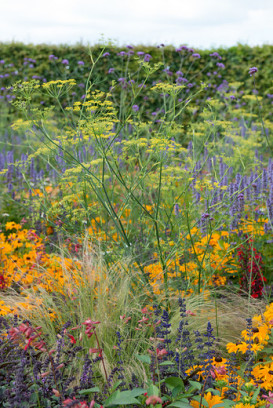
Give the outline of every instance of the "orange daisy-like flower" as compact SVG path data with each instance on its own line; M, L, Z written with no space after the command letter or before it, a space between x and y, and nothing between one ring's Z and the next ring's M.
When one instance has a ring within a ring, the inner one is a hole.
M210 392L209 392L203 396L204 400L208 403L206 404L202 404L201 407L204 408L213 408L216 404L218 408L224 408L224 403L222 406L217 404L221 404L223 400L222 397L218 396L219 395L214 395ZM190 402L191 406L195 408L199 408L200 406L200 402L193 400Z

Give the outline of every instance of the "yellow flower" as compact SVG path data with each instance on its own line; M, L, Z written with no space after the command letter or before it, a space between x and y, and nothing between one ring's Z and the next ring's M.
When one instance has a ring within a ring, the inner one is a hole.
M238 346L236 344L232 343L228 343L226 346L226 348L228 352L228 353L232 353L232 352L236 353L238 350Z
M205 405L201 405L202 408L212 408L216 405L218 405L218 408L224 408L224 403L222 406L217 404L220 404L222 401L222 397L218 396L219 395L214 395L210 392L209 392L203 396L204 400L208 403ZM192 400L191 402L191 406L195 408L199 408L200 407L200 403L197 401Z

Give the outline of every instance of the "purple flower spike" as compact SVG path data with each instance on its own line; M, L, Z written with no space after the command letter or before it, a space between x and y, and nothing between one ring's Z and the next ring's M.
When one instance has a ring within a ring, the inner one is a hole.
M106 57L110 56L110 53L109 52L105 52L102 56L102 57Z
M0 60L0 64L4 64L6 62L4 60Z
M145 54L144 59L145 62L149 62L150 60L151 58L152 60L152 56L149 54Z
M214 53L210 54L211 57L215 57L221 60L223 58L216 52L212 52Z
M252 76L258 71L258 68L257 67L253 67L249 69L249 75Z
M69 61L67 59L63 59L62 62L62 64L67 65L69 64Z
M81 66L85 65L84 64L84 62L82 61L78 61L78 65Z
M197 58L202 58L199 56L201 55L197 53L193 53L192 56L192 57Z
M108 74L114 73L114 68L111 68L108 70Z
M137 54L139 56L143 56L145 53L142 51L138 51Z
M139 110L139 106L137 105L133 105L132 108L134 112L137 112Z

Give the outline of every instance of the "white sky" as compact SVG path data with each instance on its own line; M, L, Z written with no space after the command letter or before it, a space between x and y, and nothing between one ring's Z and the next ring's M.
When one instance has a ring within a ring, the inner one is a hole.
M21 41L26 43L73 44L79 42L94 45L103 35L106 41L110 39L117 45L135 44L156 45L162 43L175 45L186 44L194 47L205 48L236 45L238 42L251 45L273 44L273 0L126 0L0 0L0 42Z

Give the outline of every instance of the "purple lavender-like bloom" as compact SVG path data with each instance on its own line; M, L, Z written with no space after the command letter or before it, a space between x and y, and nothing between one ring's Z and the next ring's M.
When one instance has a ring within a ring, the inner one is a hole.
M133 111L136 112L139 110L139 106L137 105L133 105L132 108Z
M210 54L211 57L215 57L221 60L223 58L216 52L214 52Z
M217 62L219 63L215 64L220 68L224 69L225 67L226 66L222 63Z
M0 64L4 64L6 62L4 60L0 60Z
M137 54L139 56L143 56L145 53L142 51L138 51Z
M109 52L105 52L102 56L102 57L106 57L110 56L110 53Z
M49 60L52 60L50 61L55 60L59 58L52 54L50 55L49 56Z
M193 52L192 57L200 59L201 57L199 53L194 53Z
M153 57L149 54L145 54L144 59L145 62L149 62L152 58Z
M108 74L114 73L114 68L111 68L108 70Z
M119 52L117 55L120 56L125 56L126 54L126 52L124 51Z
M82 61L78 61L78 65L81 66L83 66L85 63Z
M176 79L176 83L180 84L185 81L182 81L185 79L181 77L179 77Z
M258 68L257 67L253 67L249 69L249 75L252 76L258 71Z
M69 63L70 62L66 59L63 59L62 62L63 65L68 65Z

